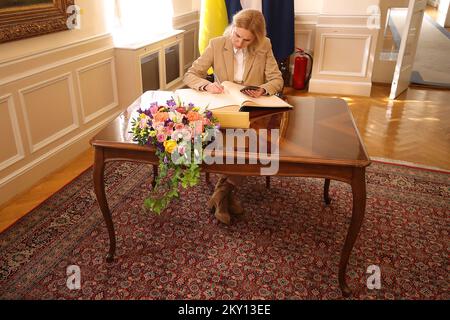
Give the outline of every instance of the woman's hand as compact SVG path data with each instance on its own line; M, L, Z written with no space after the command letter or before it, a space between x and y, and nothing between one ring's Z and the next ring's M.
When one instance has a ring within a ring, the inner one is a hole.
M257 98L261 96L265 93L265 90L262 88L258 88L258 90L247 90L241 91L245 94L254 98Z
M205 88L206 91L213 94L219 94L224 92L224 87L218 83L216 82L208 84Z

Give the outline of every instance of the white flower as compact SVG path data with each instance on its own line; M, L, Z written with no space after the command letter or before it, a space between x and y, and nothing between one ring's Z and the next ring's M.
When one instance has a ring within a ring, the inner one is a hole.
M183 132L180 130L177 130L173 131L173 132L171 136L173 140L178 141L178 140L183 138Z
M208 106L201 106L203 107L199 107L199 109L198 113L203 115L205 113Z
M183 119L183 114L182 114L177 111L171 111L170 113L169 111L169 116L170 120L171 120L175 123L181 123Z

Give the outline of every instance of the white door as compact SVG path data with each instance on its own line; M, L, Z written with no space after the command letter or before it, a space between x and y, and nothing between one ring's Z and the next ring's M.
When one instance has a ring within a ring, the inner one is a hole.
M425 9L426 8L427 0L409 0L408 11L405 24L401 38L401 42L398 57L391 88L390 99L395 99L409 87L417 47Z

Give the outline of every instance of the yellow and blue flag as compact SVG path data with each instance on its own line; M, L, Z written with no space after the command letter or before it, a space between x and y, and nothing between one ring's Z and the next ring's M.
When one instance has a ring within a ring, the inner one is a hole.
M199 41L199 50L201 55L208 45L211 39L222 35L228 25L228 18L226 5L224 0L201 0L200 18Z

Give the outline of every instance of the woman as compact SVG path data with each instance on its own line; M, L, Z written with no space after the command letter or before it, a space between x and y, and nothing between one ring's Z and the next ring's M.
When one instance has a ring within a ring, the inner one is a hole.
M218 94L223 92L223 87L217 82L211 82L205 79L209 68L213 66L215 78L221 81L231 81L244 85L258 86L258 90L246 90L246 94L255 98L265 95L272 95L282 90L283 86L283 78L273 54L270 41L266 36L265 19L261 12L256 10L247 9L241 11L234 16L232 24L228 27L223 36L212 39L202 55L197 59L186 73L183 80L185 84L194 89L201 91L206 91L212 94ZM220 221L226 224L231 223L230 211L238 215L243 213L243 209L233 194L233 189L240 184L242 178L238 176L222 176L216 185L215 191L208 203L210 209L215 208L215 217Z

